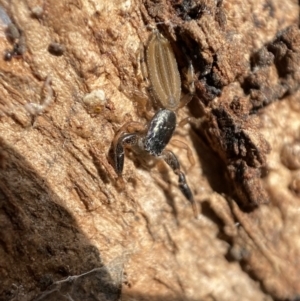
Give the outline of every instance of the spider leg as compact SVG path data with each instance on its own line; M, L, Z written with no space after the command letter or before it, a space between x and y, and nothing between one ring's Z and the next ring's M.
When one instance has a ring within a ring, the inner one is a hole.
M139 137L137 133L129 134L128 133L123 135L116 140L114 144L114 168L116 172L119 176L121 175L123 171L124 163L125 152L124 147L137 145Z
M180 169L180 165L178 160L174 153L170 151L164 150L162 154L162 157L166 163L170 166L175 174L178 175L178 182L179 188L188 201L191 203L194 213L195 218L197 218L199 214L197 206L194 200L194 198L191 190L187 183L185 175Z
M191 148L184 142L178 139L173 139L170 141L170 145L171 144L180 148L184 148L182 149L186 150L188 159L191 165L192 166L196 165L194 164L196 163L194 158L192 152Z
M185 95L180 99L180 103L179 108L181 108L185 106L191 101L195 94L195 89L194 72L194 68L192 63L189 59L189 65L186 77L187 81L188 89L189 93Z

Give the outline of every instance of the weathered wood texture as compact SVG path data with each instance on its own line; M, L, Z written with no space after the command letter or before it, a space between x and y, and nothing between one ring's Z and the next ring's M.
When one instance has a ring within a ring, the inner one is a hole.
M300 217L300 104L299 99L300 33L298 27L298 1L229 0L225 1L202 0L196 1L83 0L53 1L0 0L0 4L26 39L26 53L9 61L0 60L0 300L118 300L121 295L122 300L295 300L300 294ZM191 167L186 151L177 145L169 146L178 156L201 212L200 220L194 220L191 208L178 189L176 176L162 162L151 165L149 161L127 152L123 180L118 179L111 165L111 144L119 128L128 121L137 121L147 125L147 117L156 111L146 109L148 96L138 59L140 44L146 45L151 33L147 25L162 22L158 27L171 42L177 57L183 81L187 66L186 54L192 59L195 69L196 95L190 105L177 111L179 121L189 116L200 117L201 123L177 128L175 138L190 145L196 163ZM3 19L0 34L0 54L13 47L5 34L6 27ZM50 100L39 115L32 116L32 104L43 103L48 95ZM54 93L52 98L44 84L50 76Z

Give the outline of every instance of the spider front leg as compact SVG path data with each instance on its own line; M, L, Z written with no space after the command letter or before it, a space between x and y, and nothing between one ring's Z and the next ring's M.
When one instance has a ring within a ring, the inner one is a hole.
M114 168L116 172L120 177L123 171L124 161L125 152L124 147L129 146L134 146L138 144L138 139L140 139L140 135L137 134L137 132L142 132L145 130L145 126L141 124L138 122L131 121L123 125L118 131L113 141L114 163Z
M170 166L175 174L178 175L178 182L179 188L188 201L192 204L192 206L194 213L195 218L198 218L199 215L197 206L194 200L194 198L190 188L187 183L185 175L180 169L180 165L178 160L174 153L170 151L164 150L162 154L162 157L166 163Z
M125 150L124 147L127 146L133 146L137 145L139 137L138 134L134 133L132 134L125 134L117 139L114 144L114 168L116 172L120 177L123 171L124 163Z

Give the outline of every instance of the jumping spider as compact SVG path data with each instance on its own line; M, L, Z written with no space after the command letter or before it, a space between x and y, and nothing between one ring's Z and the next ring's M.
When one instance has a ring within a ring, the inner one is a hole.
M190 101L194 93L193 70L192 64L190 64L188 74L189 90L189 94L181 99L181 80L175 56L168 40L164 38L156 29L153 33L146 50L146 62L149 78L151 85L151 93L156 103L160 108L151 120L146 131L140 123L132 122L126 126L127 131L119 131L119 133L115 138L113 143L114 155L114 168L118 175L122 175L124 163L124 147L129 147L138 154L147 154L164 160L178 177L178 184L181 191L186 198L192 205L193 210L196 217L198 216L197 206L194 200L192 192L187 183L185 174L181 171L179 161L173 152L165 149L173 135L176 125L176 110ZM128 131L129 127L136 132Z

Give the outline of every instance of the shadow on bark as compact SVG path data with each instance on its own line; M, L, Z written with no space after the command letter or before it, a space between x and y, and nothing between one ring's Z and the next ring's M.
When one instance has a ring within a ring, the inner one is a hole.
M35 171L34 166L28 163L23 156L15 151L13 146L8 145L0 139L0 218L1 222L0 233L0 300L118 300L121 292L122 275L123 269L122 264L114 264L110 267L103 266L100 254L80 230L71 212L60 206L61 200L51 191L46 178L41 178ZM40 297L36 298L39 293Z

